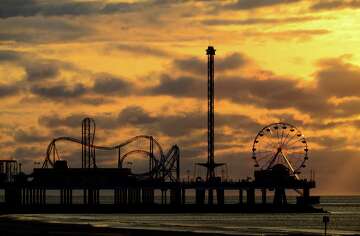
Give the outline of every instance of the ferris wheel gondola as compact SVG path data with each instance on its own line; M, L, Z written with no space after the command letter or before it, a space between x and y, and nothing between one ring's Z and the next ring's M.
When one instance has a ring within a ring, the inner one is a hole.
M294 126L287 123L280 122L268 125L259 131L254 140L252 150L253 153L252 158L255 163L255 167L261 170L268 170L275 166L280 164L287 167L291 172L291 173L297 177L301 173L301 169L306 167L305 163L308 159L308 147L307 142L303 134Z

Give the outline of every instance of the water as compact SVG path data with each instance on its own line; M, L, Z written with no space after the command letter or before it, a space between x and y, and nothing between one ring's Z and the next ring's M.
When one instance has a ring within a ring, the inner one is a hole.
M191 213L187 214L85 214L23 214L11 215L15 219L38 220L48 222L90 224L94 226L106 226L118 228L151 229L181 231L204 232L231 234L246 234L250 235L271 234L304 233L314 233L323 234L323 228L322 218L324 214L293 213L289 214L240 214L198 214ZM328 227L329 234L336 235L347 235L360 234L360 196L323 196L319 207L323 208L329 212L330 220Z

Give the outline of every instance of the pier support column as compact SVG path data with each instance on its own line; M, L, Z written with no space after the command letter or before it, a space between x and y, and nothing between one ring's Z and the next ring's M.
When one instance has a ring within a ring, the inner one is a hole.
M184 187L181 192L182 196L181 198L182 204L182 205L186 204L186 190Z
M262 191L262 204L266 205L267 201L267 192L266 188L264 188L260 191Z
M61 205L71 205L72 203L72 189L64 188L60 190L60 201Z
M119 205L120 203L119 202L119 198L120 192L119 188L115 188L114 191L114 202L113 200L114 204L115 205Z
M220 205L224 205L224 188L217 188L217 204Z
M247 204L250 205L254 205L255 203L255 190L254 188L251 188L247 189Z
M128 202L128 198L127 196L128 192L127 188L121 188L119 194L120 194L119 198L120 202L120 204L127 204Z
M41 188L40 191L40 204L41 206L45 206L46 204L46 190L45 188Z
M239 205L242 205L243 203L243 189L239 189Z
M205 189L201 187L197 187L199 188L196 188L196 204L199 205L203 205L205 200Z
M310 194L310 189L308 188L304 188L303 191L304 204L307 205L309 204Z
M123 205L127 204L127 188L115 188L114 191L114 204L117 205Z
M166 205L167 203L167 189L161 189L161 204Z
M175 205L180 205L181 201L181 189L179 188L173 188L175 189L170 189L170 204Z
M128 191L128 200L129 204L139 204L141 202L140 199L141 192L140 188L134 187L136 188L129 188Z
M99 204L99 189L84 189L84 204L89 205L95 205Z
M5 189L5 202L8 206L12 206L15 207L20 205L21 203L22 196L21 195L21 189L20 189L16 187L8 187L6 188Z
M142 191L142 203L145 204L153 204L154 202L154 189L152 188L143 188Z
M285 189L280 187L276 187L278 188L275 188L274 199L274 205L280 206L288 204L287 203L286 195L285 193Z
M214 193L213 188L209 188L208 191L208 203L209 205L213 205L213 198L214 200L213 193Z
M29 204L32 205L33 205L33 188L29 188Z

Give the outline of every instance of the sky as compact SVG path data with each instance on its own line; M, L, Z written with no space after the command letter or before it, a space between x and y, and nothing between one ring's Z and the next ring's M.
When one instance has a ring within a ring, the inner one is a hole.
M1 0L0 8L0 159L13 158L22 163L23 170L28 172L44 160L47 146L53 138L61 136L81 137L81 121L85 116L94 118L97 126L95 143L99 145L114 145L140 134L153 135L166 151L175 143L180 147L182 176L186 178L187 170L193 171L194 163L206 161L207 155L207 59L205 50L209 44L216 48L215 65L215 160L228 163L228 171L231 178L245 178L253 175L252 144L257 133L266 125L277 122L285 122L295 125L304 135L309 145L309 162L300 177L309 178L311 170L315 171L317 186L315 194L360 194L360 152L358 132L360 128L360 1L356 0L170 0L127 1L113 0L65 0L61 1L39 0ZM75 167L81 162L80 147L74 144L62 143L57 147L61 158L68 160L70 166ZM116 166L116 153L98 153L98 166Z

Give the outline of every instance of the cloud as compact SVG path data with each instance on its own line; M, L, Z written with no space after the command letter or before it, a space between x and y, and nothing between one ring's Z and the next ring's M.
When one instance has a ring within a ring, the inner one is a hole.
M94 30L88 25L81 24L76 21L70 21L66 19L58 18L49 18L38 16L35 17L27 18L26 19L19 17L4 19L0 20L0 28L5 30L0 30L0 41L10 42L29 43L34 43L65 42L70 42L76 39L80 39L86 36L90 38L90 33L94 33Z
M50 127L54 128L63 127L68 127L72 128L79 127L81 126L82 118L83 120L86 116L87 118L86 114L80 113L76 114L73 114L69 116L65 117L62 117L57 114L47 115L39 117L38 123L43 126L50 128Z
M313 10L317 11L320 10L336 10L349 8L350 9L355 9L360 8L360 2L357 0L327 0L325 1L321 0L323 1L318 1L315 3L311 5L310 9Z
M164 7L185 2L186 1L164 1L160 0L139 2L106 2L98 0L90 1L79 1L69 0L60 2L29 0L4 0L0 2L0 18L19 17L17 16L28 17L40 15L45 16L78 16L82 15L105 14L125 13L144 10L145 9L156 7Z
M314 74L315 78L313 82L304 84L301 80L277 76L269 72L265 73L258 71L248 73L248 77L224 75L221 70L217 74L215 81L216 91L216 99L222 99L230 101L237 104L244 104L267 109L295 109L304 114L319 118L332 117L348 117L360 113L360 109L355 109L360 106L359 92L360 82L360 67L344 61L344 57L319 60L317 64L318 68ZM159 83L146 89L144 94L153 95L165 95L175 97L202 98L206 97L206 81L197 78L199 71L200 61L193 63L195 59L191 58L187 62L183 61L182 65L192 64L195 67L191 70L194 76L172 76L165 74L160 76ZM357 98L334 103L330 101L332 97L340 98L353 97ZM202 62L202 66L205 67L205 62Z
M33 16L37 15L54 16L69 15L90 14L95 12L100 9L101 5L95 2L79 2L71 1L52 3L44 1L28 0L5 0L0 3L0 18L4 18L20 16L25 17Z
M315 73L315 77L317 80L319 90L325 93L329 96L343 97L352 96L359 96L360 80L360 67L346 62L341 58L331 58L329 59L324 59L319 61L318 64L319 70ZM343 80L345 82L339 82Z
M198 130L205 130L207 126L206 113L192 112L191 111L174 115L152 115L141 107L137 106L128 106L123 109L117 114L100 114L92 116L98 125L97 126L102 129L114 129L128 127L138 128L147 133L165 135L171 137L189 135ZM245 115L221 114L217 114L215 121L217 127L224 127L226 126L238 130L258 130L260 124ZM50 116L41 116L39 119L39 124L46 127L68 127L72 128L76 127L80 127L81 122L87 115L82 113L78 113L63 117L57 114L54 114Z
M21 90L17 84L5 84L1 83L0 86L0 98L2 98L17 95L20 91Z
M250 61L245 56L239 53L232 53L232 54L222 57L216 59L216 71L221 72L223 72L238 69L246 65ZM192 58L180 59L175 59L173 62L175 68L183 72L189 72L200 75L206 75L207 70L207 66L205 61L197 57L190 57Z
M42 135L38 130L32 129L28 131L22 130L24 129L19 129L14 132L14 141L18 143L36 143L45 141L49 140L49 137L45 135Z
M138 106L129 106L125 108L118 114L117 119L117 120L120 124L143 125L144 125L152 123L156 121L156 118L151 116L142 108Z
M137 88L135 84L107 73L96 74L94 75L88 74L94 81L93 85L87 85L80 83L76 83L66 82L58 78L61 69L73 69L68 66L58 65L58 63L53 63L51 64L35 64L31 66L27 66L27 81L36 83L30 84L30 92L40 98L44 98L51 101L69 103L67 102L90 104L96 105L113 102L113 96L119 96L136 95ZM38 82L46 79L56 79L45 83L40 83ZM75 67L73 71L77 72Z
M196 97L205 96L206 88L203 81L200 80L193 77L182 76L175 79L168 75L162 75L159 84L153 87L149 88L145 91L145 94L155 95L167 95L177 97Z
M11 50L0 50L0 62L11 62L19 60L21 57L18 52Z
M249 104L261 107L272 109L296 108L302 111L314 113L329 107L326 100L312 89L301 88L298 81L285 78L276 78L272 77L262 80L256 78L236 77L218 76L215 82L216 90L216 98L229 100L235 103L244 104ZM163 76L159 84L147 90L151 94L174 96L191 97L197 98L202 96L206 97L206 80L205 82L195 78L185 77L172 78Z
M32 81L40 81L57 77L60 73L60 68L54 63L37 63L35 64L31 64L27 65L25 69L26 71L27 76L27 80Z
M86 93L87 92L87 88L83 85L78 83L79 84L72 85L74 86L58 83L60 84L50 85L38 85L40 84L35 85L31 88L31 92L36 95L43 98L55 100L63 100L76 98L80 97Z
M243 33L247 38L252 37L256 38L259 40L263 39L264 40L268 39L269 37L276 40L309 40L316 36L326 35L332 32L326 29L297 29L299 30L295 30L273 31L248 31Z
M118 78L114 77L113 75L107 74L100 74L96 76L94 84L92 88L92 89L96 94L105 95L116 95L120 96L129 95L134 89L134 85L131 83L125 80Z
M279 5L286 5L302 1L300 0L237 0L236 2L229 4L225 5L225 8L233 10L247 10L261 8L265 7L269 7Z
M208 25L222 26L231 25L246 25L267 24L287 24L305 22L310 21L314 21L320 19L319 17L309 16L303 16L299 17L295 17L277 18L258 18L236 19L210 19L202 21L203 24Z
M44 158L46 150L39 149L38 147L34 146L31 146L27 147L19 147L15 148L12 154L13 158L17 159L18 161L19 159L22 164L32 164L35 160L39 160Z
M144 56L150 56L163 58L164 57L169 57L170 53L163 49L160 49L154 46L149 46L138 44L122 44L118 43L116 44L112 44L106 47L106 52L121 51L126 52L130 52L128 53Z
M319 136L315 137L310 137L308 138L308 142L312 143L316 143L322 146L322 148L329 149L334 151L338 149L343 149L346 145L348 141L349 140L345 137L340 137L322 136Z

